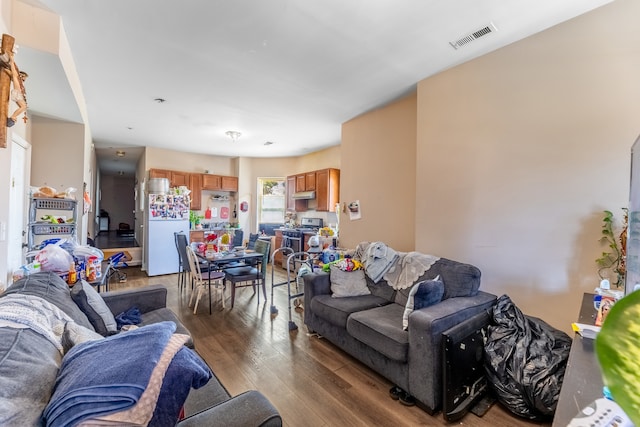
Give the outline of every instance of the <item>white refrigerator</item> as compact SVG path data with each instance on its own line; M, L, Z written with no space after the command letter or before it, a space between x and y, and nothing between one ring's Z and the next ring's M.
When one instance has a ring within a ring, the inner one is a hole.
M179 258L175 243L174 232L184 232L188 237L189 233L189 201L188 196L172 195L149 194L147 199L145 245L146 243L146 263L148 276L152 276L177 273L179 269Z

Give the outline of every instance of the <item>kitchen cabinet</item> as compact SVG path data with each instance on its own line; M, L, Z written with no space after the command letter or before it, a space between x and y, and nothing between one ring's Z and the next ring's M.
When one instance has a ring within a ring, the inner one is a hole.
M173 171L161 169L150 169L149 172L149 177L150 179L159 178L164 178L169 179L170 183L171 181L171 172Z
M189 177L189 183L188 187L191 191L190 195L191 199L191 203L190 210L200 210L202 206L202 174L192 173Z
M308 210L308 204L307 200L297 200L293 198L293 193L304 191L315 191L316 195L315 199L317 204L316 211L335 212L335 205L339 200L339 183L340 169L327 168L321 170L299 174L287 177L287 211L303 212Z
M312 191L316 190L316 173L315 171L313 172L309 172L305 174L305 191Z
M238 190L238 179L237 177L225 176L221 176L221 190L226 191L237 192Z
M331 169L316 170L316 191L317 211L335 212L335 206L339 199L339 185L340 169Z
M296 180L295 185L296 192L299 192L306 191L306 175L304 174L300 174L295 176Z
M189 241L192 242L204 242L205 240L204 230L190 230L189 233Z
M170 187L186 186L193 192L199 192L203 190L238 192L238 177L230 176L224 176L209 174L201 174L161 169L149 169L149 178L167 178L170 182ZM191 208L196 210L200 208ZM192 197L198 197L197 195Z
M298 190L297 187L298 178L300 175L295 176L291 176L287 177L287 185L286 189L287 199L287 211L296 212L303 212L307 210L307 200L297 200L293 198L293 194L299 191L306 191L304 190Z
M217 175L203 174L202 177L202 188L205 190L221 190L222 186L221 181L221 177Z
M275 230L274 248L272 249L275 250L281 248L282 244L282 231L280 230ZM272 265L276 265L281 266L282 264L283 255L282 251L281 251L274 254L274 264Z
M178 187L183 186L188 187L190 183L189 178L191 174L187 172L173 171L171 171L171 187Z
M149 169L149 179L158 178L165 178L169 179L170 184L169 185L170 187L189 186L189 179L190 173L185 172L168 170L160 169Z

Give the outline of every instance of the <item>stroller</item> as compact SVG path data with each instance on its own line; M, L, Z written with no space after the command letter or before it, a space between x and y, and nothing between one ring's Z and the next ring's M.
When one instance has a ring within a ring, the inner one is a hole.
M127 282L127 273L118 269L124 267L128 267L126 254L123 252L119 252L107 258L108 264L106 270L104 274L104 279L103 283L106 285L106 289L108 292L108 286L110 281L113 276L117 277L119 282Z

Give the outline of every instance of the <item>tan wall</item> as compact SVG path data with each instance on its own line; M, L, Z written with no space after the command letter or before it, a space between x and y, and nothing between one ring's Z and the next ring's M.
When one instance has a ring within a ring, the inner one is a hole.
M341 150L339 145L298 157L297 169L294 173L306 172L326 168L333 168L340 169L341 161Z
M340 246L350 248L362 241L383 241L395 249L402 251L414 250L414 236L416 193L416 95L414 94L390 105L358 117L343 124L342 131L341 158L341 201L345 204L359 199L362 219L350 221L348 213L340 213Z
M76 199L82 201L82 192L85 179L85 125L44 118L39 116L33 116L30 121L32 129L31 136L32 151L31 168L31 186L49 185L59 191L63 191L70 187L76 188ZM86 242L86 223L83 219L82 203L80 201L77 214L79 220L77 236L81 242Z
M153 168L200 173L204 173L206 169L213 174L231 176L236 176L234 158L170 150L152 147L146 147L144 156L147 170Z
M483 271L482 288L498 295L507 293L525 313L540 317L559 328L569 331L571 322L575 321L583 291L593 291L599 282L594 261L604 249L599 244L602 210L609 209L621 217L621 209L628 202L630 147L640 132L640 56L635 41L640 39L637 17L640 13L640 2L620 0L522 41L423 81L418 84L418 125L415 247L419 250L473 263Z

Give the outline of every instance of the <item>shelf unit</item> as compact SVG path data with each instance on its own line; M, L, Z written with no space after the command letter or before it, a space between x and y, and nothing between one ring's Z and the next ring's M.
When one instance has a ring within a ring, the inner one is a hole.
M70 199L48 198L30 198L28 233L28 246L31 251L36 245L36 236L48 236L52 237L63 236L70 236L75 237L77 225L77 201ZM72 212L72 222L68 222L57 224L37 220L46 211L55 216L55 212Z

